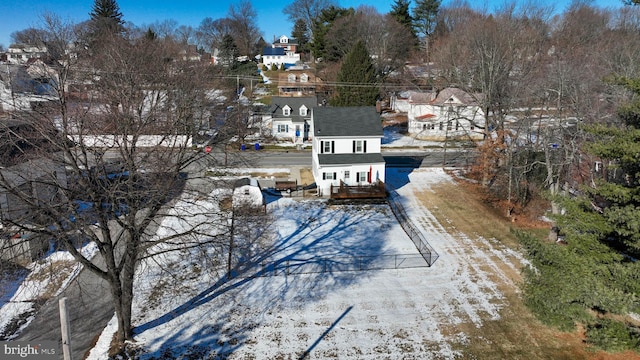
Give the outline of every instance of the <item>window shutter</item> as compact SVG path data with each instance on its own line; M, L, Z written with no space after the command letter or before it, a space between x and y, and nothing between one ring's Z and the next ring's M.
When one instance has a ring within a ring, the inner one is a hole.
M352 153L356 153L356 142L355 139L352 143Z
M326 173L323 172L323 180L326 180Z
M367 151L367 142L365 139L363 142L363 153L366 153Z
M333 178L334 180L337 179L336 175L337 175L335 171L333 174Z
M331 141L331 152L332 154L335 153L335 141Z
M320 153L324 153L324 141L320 141Z

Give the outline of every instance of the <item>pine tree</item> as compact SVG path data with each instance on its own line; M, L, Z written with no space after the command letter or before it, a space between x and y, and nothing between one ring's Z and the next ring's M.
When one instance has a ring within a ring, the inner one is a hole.
M419 33L423 34L428 37L432 34L435 27L436 22L436 18L438 14L440 5L440 0L417 0L416 5L413 11L414 26Z
M593 202L597 202L602 209L602 218L609 226L611 233L605 234L607 243L628 253L633 253L635 257L640 255L640 92L640 78L638 79L618 79L617 83L623 86L633 94L636 100L618 109L618 118L624 123L621 127L598 125L587 129L593 136L595 140L588 145L587 151L601 158L604 164L614 164L616 172L622 175L603 182L596 187L587 189Z
M587 341L607 349L614 343L617 351L627 349L636 349L640 344L640 336L634 327L615 318L640 310L640 282L637 277L640 272L640 262L636 261L640 255L640 79L619 79L618 83L628 89L635 97L636 101L619 109L618 116L622 122L621 126L596 125L585 129L593 138L585 147L586 151L601 158L603 164L614 164L615 169L605 167L604 178L595 181L595 185L581 188L581 195L563 199L564 214L554 216L560 230L565 236L566 247L542 242L530 236L521 237L533 267L525 270L524 300L532 311L545 323L566 330L572 330L577 322L586 326ZM594 311L602 315L593 317Z
M234 67L236 63L236 58L238 57L239 51L237 45L236 45L232 35L228 34L224 34L220 48L220 61L223 66Z
M115 34L122 33L124 22L122 19L122 13L120 12L120 8L115 0L95 0L89 14L93 28L93 32L92 37L94 42L99 37L108 34Z
M104 31L113 32L121 32L124 24L123 16L120 10L119 6L115 0L95 0L91 11L89 15L94 26L94 33L100 33Z
M91 13L90 12L91 19L95 20L101 18L109 18L114 20L118 22L118 23L122 23L122 14L116 1L114 0L95 0Z
M427 56L427 62L430 62L430 41L431 36L435 30L436 20L439 10L440 4L440 0L417 0L413 13L414 25L417 33L424 35L425 45Z
M389 13L398 23L402 25L411 33L414 40L417 44L417 37L414 26L414 20L410 13L409 7L410 5L410 0L395 0L391 10Z
M365 106L374 105L379 93L376 72L368 51L362 41L358 41L356 44L346 56L337 76L338 85L336 89L336 95L331 101L332 106Z
M292 32L292 37L296 39L298 43L298 48L299 52L304 53L308 53L308 44L309 42L307 26L303 19L298 19L295 23Z

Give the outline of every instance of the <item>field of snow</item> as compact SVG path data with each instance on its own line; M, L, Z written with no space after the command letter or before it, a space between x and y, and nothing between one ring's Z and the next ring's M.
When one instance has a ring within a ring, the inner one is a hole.
M450 331L457 325L465 323L481 327L483 320L499 318L500 309L507 304L499 290L500 285L510 285L509 277L500 269L519 269L524 262L521 256L490 239L471 239L459 233L448 232L419 201L416 194L428 190L431 184L452 180L442 169L388 169L387 180L395 186L410 217L440 256L433 266L363 271L342 271L350 261L380 262L395 254L417 254L415 247L399 225L386 205L350 206L328 206L320 200L298 201L283 199L270 202L269 209L273 222L261 229L269 238L240 251L248 264L231 280L224 280L224 267L211 253L201 252L178 253L145 263L140 267L134 308L135 342L132 346L138 348L141 358L177 358L282 359L304 358L313 359L411 359L454 358L460 355L457 349L468 340L465 334ZM282 271L263 277L261 264L288 261L298 264L317 263L319 258L333 260L321 262L325 272L292 275ZM116 324L112 319L90 354L90 359L104 359Z

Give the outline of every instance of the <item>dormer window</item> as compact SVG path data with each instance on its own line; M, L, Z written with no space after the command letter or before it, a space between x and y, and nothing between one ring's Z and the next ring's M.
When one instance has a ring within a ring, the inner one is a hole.
M294 74L289 74L287 78L289 82L295 82L296 78L296 75Z
M302 105L299 110L300 117L301 116L307 116L308 110L308 108L304 105Z
M290 116L291 112L291 108L287 105L283 108L283 115L286 116Z
M303 82L308 82L309 76L307 74L303 73L300 77L300 81Z

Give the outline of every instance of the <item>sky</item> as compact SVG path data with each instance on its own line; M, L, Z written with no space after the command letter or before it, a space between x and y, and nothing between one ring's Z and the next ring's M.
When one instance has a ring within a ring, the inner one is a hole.
M169 19L177 20L178 25L189 25L196 28L204 18L209 17L216 19L225 17L231 4L239 0L217 0L213 1L193 0L176 1L150 0L118 0L118 4L125 20L139 26ZM29 1L13 0L1 0L0 5L0 43L6 48L11 44L10 37L11 33L31 27L40 27L42 23L40 18L43 13L48 12L54 13L61 18L75 23L87 20L93 4L93 0L33 0ZM292 27L282 9L295 0L276 1L272 0L251 0L254 7L258 13L258 26L262 32L265 40L269 42L281 35L290 35ZM336 0L341 7L356 7L363 4L375 7L380 13L386 13L390 11L393 0ZM557 11L562 11L571 0L542 0L533 3L545 3L554 5ZM473 4L483 3L490 10L506 2L503 0L485 0L483 1L469 1ZM593 0L596 5L604 7L620 6L622 0ZM444 0L441 5L446 5L454 0Z

